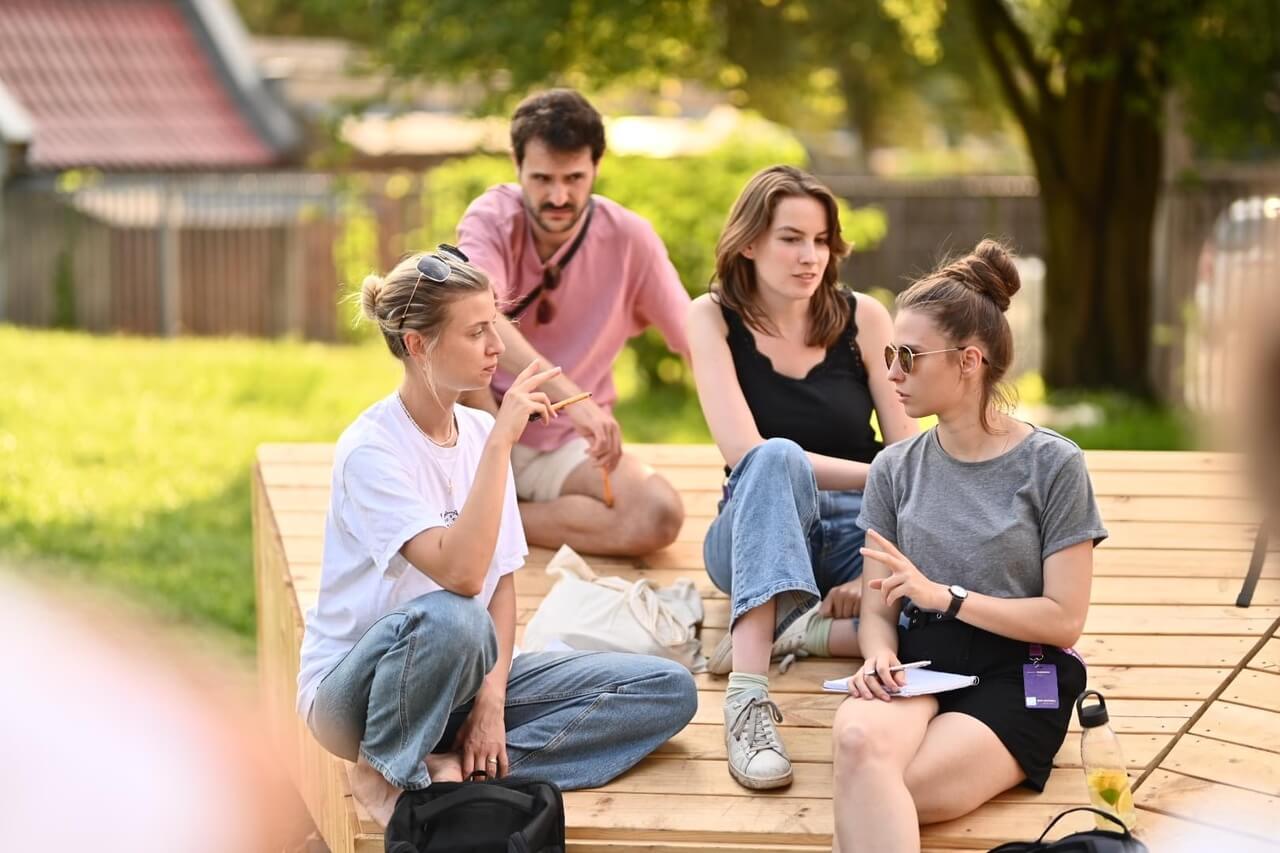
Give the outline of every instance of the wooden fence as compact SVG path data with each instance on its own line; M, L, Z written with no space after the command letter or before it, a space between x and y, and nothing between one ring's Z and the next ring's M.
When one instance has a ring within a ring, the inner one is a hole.
M29 177L6 185L0 205L0 322L158 335L188 334L265 336L292 335L319 340L339 340L345 335L338 302L346 282L357 283L369 269L385 269L426 239L431 211L429 175L375 174L370 175L276 174L187 176L104 176L72 188L69 178ZM1169 185L1164 193L1157 225L1153 305L1152 380L1164 399L1207 411L1218 411L1238 361L1240 315L1276 295L1280 270L1280 183L1253 179ZM889 231L880 245L849 258L842 275L857 288L883 287L896 292L948 253L963 250L988 234L1009 240L1023 257L1024 290L1010 314L1019 360L1014 372L1039 369L1043 333L1043 239L1037 183L1025 177L899 181L847 176L824 176L835 191L856 205L874 205L885 211Z

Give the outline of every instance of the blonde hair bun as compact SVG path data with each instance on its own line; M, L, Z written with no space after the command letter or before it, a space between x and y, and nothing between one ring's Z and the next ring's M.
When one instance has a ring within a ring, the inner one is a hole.
M380 321L377 309L379 300L384 290L385 281L382 276L375 274L369 274L364 278L361 293L361 302L362 312L365 317L376 324Z

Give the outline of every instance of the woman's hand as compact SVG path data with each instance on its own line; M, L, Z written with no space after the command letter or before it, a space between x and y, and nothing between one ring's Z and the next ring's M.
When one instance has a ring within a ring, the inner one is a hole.
M469 778L474 771L483 771L490 778L501 778L508 774L504 705L501 699L486 695L483 691L476 696L472 710L457 735L453 748L461 757L463 779Z
M554 367L539 372L540 362L535 358L515 379L503 398L491 436L504 440L510 447L518 442L532 415L541 416L547 424L556 415L552 412L550 401L546 394L536 389L545 382L560 374L562 368Z
M890 700L908 680L905 671L890 672L890 668L901 664L895 652L885 649L873 653L866 658L862 667L848 680L848 692L853 698Z
M849 618L858 616L861 608L862 588L862 579L858 578L850 582L833 587L822 600L818 612L820 616L830 618Z
M891 605L903 597L909 597L916 606L926 609L944 611L950 605L950 593L946 587L929 579L890 542L874 530L867 530L867 536L873 547L862 547L861 552L865 558L877 560L887 567L891 573L889 577L872 579L867 583L871 588L880 590L884 596L886 604Z

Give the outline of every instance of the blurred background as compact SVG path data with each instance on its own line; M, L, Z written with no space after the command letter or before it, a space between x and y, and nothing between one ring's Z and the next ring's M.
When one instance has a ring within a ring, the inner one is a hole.
M504 0L5 0L0 1L0 564L27 578L110 592L244 668L251 667L254 619L249 483L254 447L266 441L327 441L397 381L399 368L343 299L368 271L389 269L401 255L448 240L469 200L515 173L506 152L509 109L530 90L555 84L581 88L607 116L609 144L596 190L647 216L662 237L690 294L707 289L716 237L737 192L756 169L782 161L813 170L845 200L844 229L857 248L842 270L845 283L889 301L917 275L990 234L1020 250L1024 288L1011 311L1018 355L1015 379L1025 417L1061 430L1088 448L1194 449L1231 446L1231 434L1209 428L1249 421L1254 385L1277 380L1245 363L1275 332L1262 321L1276 305L1280 256L1280 6L1248 0ZM627 441L709 441L686 367L649 335L635 340L615 368Z

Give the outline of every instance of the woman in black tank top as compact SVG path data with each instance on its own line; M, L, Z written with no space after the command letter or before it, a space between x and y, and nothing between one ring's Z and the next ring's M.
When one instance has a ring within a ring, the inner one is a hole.
M840 290L837 265L849 248L841 237L836 200L827 188L799 169L778 165L755 175L737 200L717 246L716 281L690 308L689 333L694 374L704 415L727 464L725 497L704 541L704 558L711 580L732 598L731 628L709 659L712 673L730 674L725 703L725 735L731 775L747 788L776 788L791 782L791 763L774 727L782 714L768 696L769 659L797 655L858 655L855 620L859 610L862 532L855 523L869 464L881 447L869 422L874 412L887 442L915 435L917 427L893 392L881 354L892 336L889 312L873 299Z

